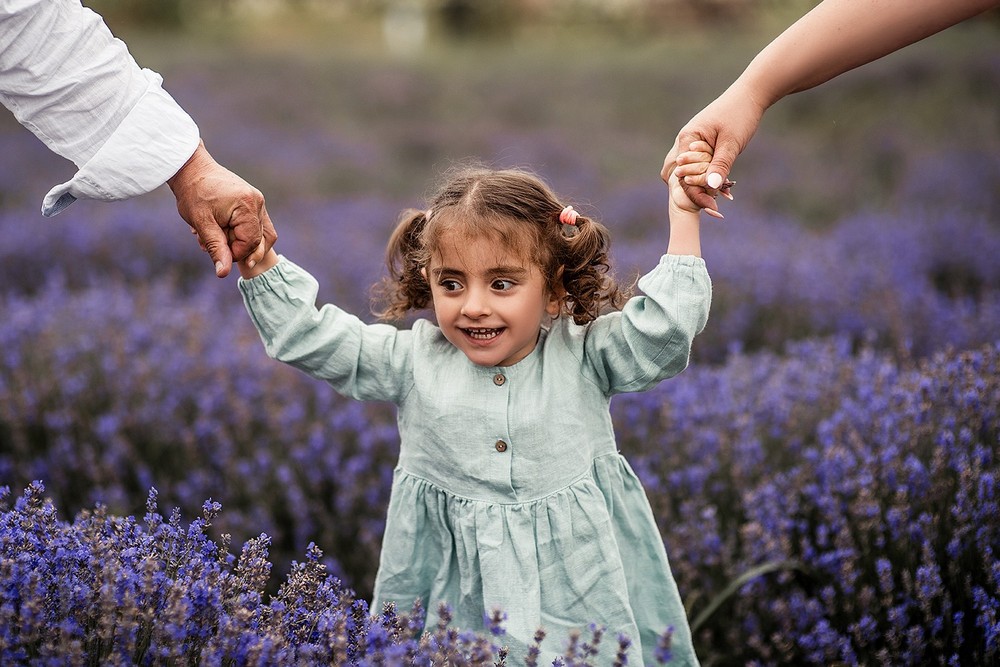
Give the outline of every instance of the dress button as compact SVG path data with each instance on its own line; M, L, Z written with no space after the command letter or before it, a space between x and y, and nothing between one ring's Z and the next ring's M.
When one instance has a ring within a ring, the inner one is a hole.
M497 373L493 378L494 383L498 386L502 386L506 381L505 375L501 373Z
M507 449L507 443L502 440L498 440L495 445L496 450L501 453L505 452Z

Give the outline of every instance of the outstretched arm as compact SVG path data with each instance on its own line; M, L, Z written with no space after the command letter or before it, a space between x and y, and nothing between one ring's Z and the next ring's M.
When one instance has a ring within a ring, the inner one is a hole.
M758 101L766 108L786 95L811 88L849 70L872 61L1000 4L998 0L835 0L825 0L782 33L752 61L741 78L757 93Z
M219 277L229 273L233 259L259 259L274 240L274 231L266 214L260 192L213 160L200 142L197 125L164 89L159 74L139 67L122 41L115 38L99 15L81 5L79 0L6 0L0 3L0 102L53 151L77 164L78 170L72 179L51 189L43 203L43 215L54 216L77 199L121 200L150 192L169 180L182 217L195 229L203 246L210 252Z
M1000 0L825 0L783 32L757 55L742 74L723 94L690 120L680 132L665 160L661 175L666 182L674 166L680 148L700 139L715 148L707 185L714 189L727 178L737 157L751 140L765 111L776 102L787 95L814 87L847 71L874 60L1000 4ZM715 210L711 194L689 188L688 193L698 205Z

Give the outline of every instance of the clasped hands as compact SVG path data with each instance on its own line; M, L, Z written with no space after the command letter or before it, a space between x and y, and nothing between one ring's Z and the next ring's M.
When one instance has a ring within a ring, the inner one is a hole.
M184 166L167 182L176 198L178 211L198 238L199 244L211 257L218 277L223 278L230 273L234 261L246 261L251 267L261 260L276 241L277 233L268 215L262 193L239 176L215 161L208 152L202 142Z

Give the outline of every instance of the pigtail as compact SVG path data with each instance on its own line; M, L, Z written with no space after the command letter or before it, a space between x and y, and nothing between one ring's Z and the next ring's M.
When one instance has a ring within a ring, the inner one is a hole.
M401 320L410 311L426 308L431 302L430 287L421 271L427 262L421 237L428 219L425 210L409 209L403 212L387 244L385 255L387 274L373 289L373 313L383 320Z
M607 228L597 221L582 215L576 215L573 225L563 224L557 214L554 226L562 229L563 251L559 259L562 269L561 283L565 293L564 309L571 315L577 324L584 324L597 318L603 310L621 308L629 297L628 290L621 288L612 275L610 264L610 249L611 237Z

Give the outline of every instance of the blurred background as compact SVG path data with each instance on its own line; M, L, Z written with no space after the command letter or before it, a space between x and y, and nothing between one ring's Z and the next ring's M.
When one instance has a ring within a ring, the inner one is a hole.
M733 80L762 46L815 3L805 0L221 0L217 2L169 1L153 2L94 2L141 62L167 75L168 87L197 120L214 152L263 189L275 206L309 192L412 196L420 193L443 165L467 157L553 169L551 177L566 194L606 203L593 188L614 189L623 183L644 184L643 174L655 173L678 127ZM765 118L758 137L741 159L741 215L751 210L775 217L787 214L816 228L852 210L884 210L913 195L938 202L942 193L905 182L923 164L911 154L919 145L925 157L942 145L962 154L964 164L995 154L997 77L992 52L1000 22L993 12L777 105ZM970 186L988 199L995 191L988 181ZM951 161L936 167L957 175L959 165ZM290 158L300 168L292 179L285 169ZM560 160L575 164L563 180ZM254 130L267 142L246 141ZM630 226L630 221L608 216L611 223Z
M955 384L950 365L1000 338L1000 15L995 10L772 107L733 171L735 202L721 202L727 220L705 222L703 246L715 288L711 321L695 345L693 367L663 390L615 402L620 441L648 489L682 590L693 615L744 570L781 549L752 550L763 489L786 488L797 500L784 506L824 554L835 531L808 509L827 442L846 406L895 419L850 444L885 456L886 480L880 500L916 517L950 507L947 493L922 511L892 485L913 482L913 460L931 471L937 440L925 433L889 447L877 439L899 432L901 400L872 401L881 391L909 394L887 380L886 367ZM651 267L666 247L666 192L658 171L682 124L725 89L760 49L816 2L783 0L91 0L141 65L163 74L166 88L195 119L212 156L262 190L279 234L278 248L320 278L321 295L371 320L368 287L381 276L383 246L401 208L418 206L446 167L470 159L537 170L567 201L610 226L618 278L628 281ZM65 517L99 502L122 514L140 514L150 487L158 487L161 506L194 517L209 496L224 504L214 528L239 541L268 532L277 575L316 541L334 572L365 596L370 591L397 443L389 407L354 404L266 358L244 311L233 277L219 281L178 215L168 189L115 205L80 201L53 220L39 215L43 194L75 172L4 112L0 117L0 479L16 492L38 478ZM743 589L740 618L772 618L754 628L704 624L698 651L717 660L775 659L746 636L768 636L793 606L751 612L783 595ZM995 470L997 393L990 365L967 377L976 405L941 422L949 432L972 432ZM850 503L872 482L861 463L836 474L857 484L833 496ZM814 612L850 636L851 612ZM819 598L822 586L785 579L781 589ZM878 557L867 533L854 535L867 555L871 582ZM895 534L894 558L911 558L905 538ZM994 566L979 564L975 580L998 576ZM782 557L805 557L797 536Z
M566 194L607 204L594 188L609 190L627 183L657 188L655 174L679 126L732 82L761 47L816 2L797 0L187 0L89 2L129 46L140 63L163 73L169 90L196 119L213 154L263 189L274 206L311 196L375 194L418 197L443 165L467 157L553 169L551 177ZM887 209L911 194L938 201L942 192L911 193L903 183L919 166L911 153L920 147L925 156L943 146L963 155L962 164L995 154L997 80L992 52L1000 22L994 11L820 87L787 99L768 112L758 135L740 161L740 214L790 215L815 228L850 211ZM3 122L4 133L19 132L8 113ZM960 165L951 161L939 168L955 175ZM564 179L561 161L575 164ZM609 222L629 227L631 221L609 217ZM298 169L291 178L286 169L291 159ZM995 189L975 186L988 199Z

